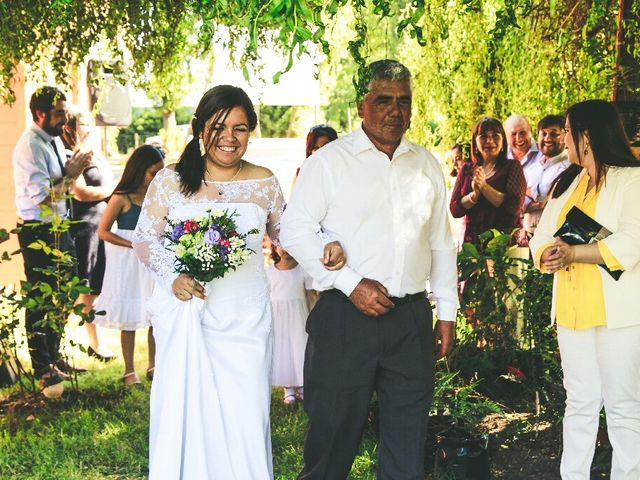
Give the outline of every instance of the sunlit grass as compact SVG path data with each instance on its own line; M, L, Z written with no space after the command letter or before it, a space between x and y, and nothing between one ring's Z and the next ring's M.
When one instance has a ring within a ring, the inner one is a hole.
M125 388L120 379L123 367L121 358L105 365L76 350L75 357L78 364L90 368L90 372L79 376L80 389L76 392L68 388L61 399L43 402L39 397L34 400L35 405L22 408L17 411L0 413L0 479L34 479L97 480L144 479L147 474L148 407L149 383L144 380L142 388ZM282 391L274 388L272 408L272 430L275 480L294 480L302 467L302 453L306 424L306 415L301 407L292 409L282 404ZM350 479L374 480L375 476L375 440L371 432L367 431L360 453L354 464ZM146 368L146 336L141 331L137 338L136 365L138 372L143 373ZM119 354L119 331L100 330L101 338L105 346ZM70 335L76 342L85 343L83 328L70 330ZM15 388L1 390L0 394L8 395L15 392Z

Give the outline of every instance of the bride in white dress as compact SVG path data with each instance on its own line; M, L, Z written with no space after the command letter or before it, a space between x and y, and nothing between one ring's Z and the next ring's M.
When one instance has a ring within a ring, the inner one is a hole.
M178 163L160 171L149 187L137 226L133 243L135 252L154 274L157 286L149 303L157 348L155 373L151 391L149 474L150 480L265 480L273 478L269 419L272 340L268 287L261 250L262 238L265 232L277 243L280 217L285 206L280 187L270 170L241 160L247 148L250 132L256 127L257 118L249 97L239 87L217 86L205 93L196 110L192 124L194 139L187 146ZM238 268L204 286L185 274L175 274L174 254L165 248L164 237L167 221L193 218L212 208L237 212L236 224L241 234L256 227L261 233L247 236L247 246L255 252ZM325 259L331 257L329 268L343 265L342 251L332 243L325 248Z

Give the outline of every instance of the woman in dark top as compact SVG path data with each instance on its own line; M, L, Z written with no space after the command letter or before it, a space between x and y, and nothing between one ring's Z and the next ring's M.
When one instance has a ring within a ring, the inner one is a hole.
M479 243L478 234L493 228L507 233L521 226L520 214L526 191L526 182L520 162L506 159L507 145L505 132L499 120L489 117L484 117L477 122L473 129L471 143L471 162L464 163L456 179L450 202L450 211L455 218L463 217L464 242Z
M82 189L84 201L72 200L73 220L80 221L72 225L71 231L77 256L79 278L85 282L92 290L91 294L81 294L77 303L84 303L86 313L91 310L98 295L101 291L105 267L105 253L104 242L98 238L97 229L102 215L106 207L106 198L111 195L113 187L113 179L111 171L105 159L94 153L92 163L84 171L76 185L76 189ZM68 113L68 121L63 130L61 137L69 156L76 150L87 148L86 143L94 120L89 113L73 108ZM115 358L112 354L101 350L96 326L86 321L85 326L89 340L88 354L102 361L108 361Z

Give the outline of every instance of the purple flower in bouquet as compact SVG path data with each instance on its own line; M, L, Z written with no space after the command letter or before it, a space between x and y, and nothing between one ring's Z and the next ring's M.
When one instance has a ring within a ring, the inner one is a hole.
M221 233L213 226L207 230L204 234L204 242L208 244L216 244L220 241L221 237Z
M178 241L184 234L184 228L181 222L173 227L173 229L170 235L171 236L171 240L176 241Z
M167 249L173 252L175 256L174 264L175 272L180 273L187 273L200 282L207 283L216 278L220 278L230 271L235 270L246 261L249 255L256 253L246 245L246 237L260 233L258 229L254 228L245 233L239 233L234 218L238 213L226 211L213 213L208 209L206 215L182 221L176 221L166 218L168 226L163 236L167 239Z

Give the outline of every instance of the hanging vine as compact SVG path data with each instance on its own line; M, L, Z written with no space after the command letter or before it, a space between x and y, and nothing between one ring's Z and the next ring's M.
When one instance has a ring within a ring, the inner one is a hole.
M263 46L279 49L287 60L273 81L292 67L296 57L309 51L310 45L315 44L327 56L331 55L332 47L325 28L347 5L361 12L370 8L379 20L392 15L396 3L389 0L318 0L130 0L62 0L25 2L21 0L4 0L0 5L0 98L9 103L13 100L12 79L20 62L33 67L28 73L37 74L38 66L47 65L61 84L68 83L69 70L85 60L97 38L113 39L113 51L119 55L122 43L129 51L133 60L133 80L170 106L177 95L176 89L185 73L185 61L209 50L221 26L229 31L228 45L232 54L242 51L236 63L247 72L249 66L259 66L258 49ZM421 28L418 24L424 12L424 0L414 0L407 3L398 32L408 29L411 36L422 41ZM356 26L349 52L358 65L363 66L366 61L364 50L369 33L367 24L361 21ZM360 82L354 78L354 86L361 88Z
M216 41L224 41L234 62L247 74L260 66L259 48L267 47L281 52L285 60L274 80L291 68L299 56L315 50L338 61L341 69L354 73L347 83L335 82L336 97L355 87L354 98L361 98L366 88L365 64L389 54L389 45L393 43L393 55L408 64L415 76L414 87L417 114L414 131L423 142L452 141L467 138L469 126L480 113L503 116L520 111L538 119L543 113L562 111L570 101L594 95L607 98L615 69L615 37L618 2L611 0L428 0L33 0L3 0L0 4L0 100L13 101L12 80L19 64L26 65L27 74L33 77L51 71L59 83L68 83L69 72L86 60L93 44L99 39L108 39L115 58L124 58L126 49L133 60L129 70L133 81L170 110L181 98L190 60L204 56ZM347 17L352 19L348 38L336 38L332 32ZM628 19L629 32L638 32L639 19ZM640 0L631 0L631 12L640 12ZM640 47L630 54L639 60ZM631 71L624 78L638 78Z

